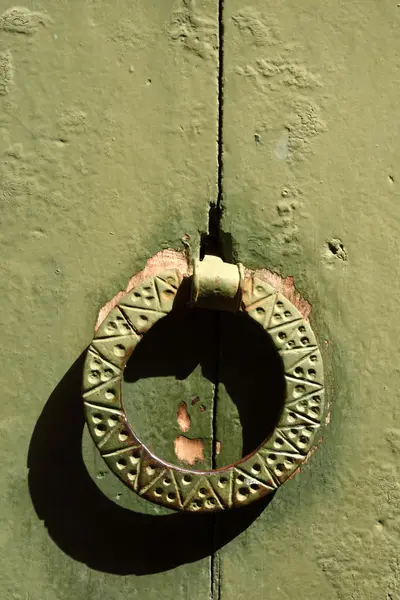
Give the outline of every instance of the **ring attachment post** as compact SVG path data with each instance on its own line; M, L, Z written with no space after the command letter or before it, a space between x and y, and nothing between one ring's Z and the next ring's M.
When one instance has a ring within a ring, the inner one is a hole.
M193 306L197 306L203 308L236 312L240 310L243 292L244 274L244 268L240 263L236 265L227 263L217 256L210 255L206 255L203 260L193 260L192 295L191 302Z

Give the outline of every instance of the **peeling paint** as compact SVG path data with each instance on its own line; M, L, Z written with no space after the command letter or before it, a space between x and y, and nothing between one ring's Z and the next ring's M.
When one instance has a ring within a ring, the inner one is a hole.
M183 400L179 405L177 413L177 419L178 425L181 431L184 432L188 432L190 429L191 421L187 408L187 403Z
M205 448L204 440L200 438L190 439L184 436L180 436L176 438L174 443L175 453L178 459L178 460L191 466L198 462L204 462L204 446Z

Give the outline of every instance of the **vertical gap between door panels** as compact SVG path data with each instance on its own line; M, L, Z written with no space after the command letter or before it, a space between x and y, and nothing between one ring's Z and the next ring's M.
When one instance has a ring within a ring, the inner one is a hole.
M217 163L218 174L217 179L218 191L216 207L216 215L217 225L215 233L216 237L216 246L220 250L220 238L221 222L224 198L223 179L224 175L223 152L224 80L224 0L218 0L218 111L217 134ZM218 532L218 515L213 515L213 527L212 552L210 562L210 600L220 600L221 591L220 584L220 556L218 550L218 542L217 538ZM216 323L217 331L217 356L216 373L213 402L212 441L212 468L216 469L217 429L217 408L219 381L219 376L221 321L218 316Z

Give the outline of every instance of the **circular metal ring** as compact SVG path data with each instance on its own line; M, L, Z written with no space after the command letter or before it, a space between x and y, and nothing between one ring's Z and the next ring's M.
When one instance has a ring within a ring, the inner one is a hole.
M293 475L310 451L324 413L323 365L316 339L309 323L286 297L260 279L248 276L244 281L241 309L261 325L271 337L283 362L286 385L285 403L278 424L272 434L252 453L232 465L214 470L198 471L174 466L156 456L139 440L128 421L123 407L121 388L123 371L132 352L144 334L159 320L173 309L176 296L183 279L179 270L172 269L150 277L124 295L101 323L87 352L83 377L83 395L86 419L90 433L108 467L131 489L149 501L174 509L196 512L212 512L246 505L272 492Z

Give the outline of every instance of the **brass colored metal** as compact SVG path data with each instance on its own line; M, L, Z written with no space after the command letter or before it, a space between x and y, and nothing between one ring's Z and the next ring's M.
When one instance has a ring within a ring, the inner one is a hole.
M196 264L193 287L196 304L230 310L240 296L241 302L237 309L245 312L262 326L272 339L284 365L286 388L285 404L278 424L272 434L253 453L231 465L219 469L200 472L174 466L153 455L138 438L127 419L122 402L121 383L124 368L136 345L153 324L173 310L175 298L182 281L179 270L170 270L149 278L123 296L101 324L87 352L83 376L83 397L88 428L102 456L112 471L131 489L148 500L173 509L195 512L213 512L246 505L274 491L294 474L310 451L315 437L321 425L324 409L323 364L316 339L309 323L288 299L268 284L252 276L243 278L240 268L225 264L211 256ZM221 269L221 278L216 277L217 268ZM212 291L213 280L216 287L214 295Z
M235 265L223 262L221 258L211 255L206 255L202 261L194 260L193 265L192 294L192 302L202 308L207 308L217 310L226 310L235 312L239 310L242 298L244 277L244 270L241 264Z

